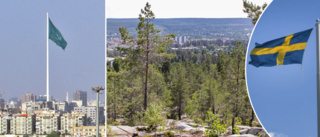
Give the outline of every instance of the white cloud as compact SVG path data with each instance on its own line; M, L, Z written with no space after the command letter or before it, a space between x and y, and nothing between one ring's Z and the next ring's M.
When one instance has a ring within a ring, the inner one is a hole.
M272 137L288 137L288 136L282 133L271 132L268 134Z

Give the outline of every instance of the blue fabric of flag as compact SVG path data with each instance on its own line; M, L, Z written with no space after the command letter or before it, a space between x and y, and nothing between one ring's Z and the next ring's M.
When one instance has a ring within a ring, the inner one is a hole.
M248 63L256 67L265 66L287 65L290 64L301 64L302 62L304 51L308 40L313 28L307 30L299 32L283 37L268 41L262 44L256 43L255 42L256 47L251 51L250 55L251 61Z

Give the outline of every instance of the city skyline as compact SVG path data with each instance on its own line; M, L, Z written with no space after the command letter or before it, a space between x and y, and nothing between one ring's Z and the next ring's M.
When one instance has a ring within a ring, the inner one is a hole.
M4 92L3 98L8 99L14 97L20 97L27 92L39 95L46 95L46 17L46 13L49 13L49 18L59 30L68 44L65 50L62 49L49 39L49 51L50 95L57 99L65 99L66 93L81 90L88 92L88 99L95 99L95 94L91 89L92 87L105 85L105 6L104 1L64 1L60 0L56 1L46 1L36 0L31 2L4 1L0 2L0 8L2 19L0 28L2 30L0 34L1 39L0 43L1 47L0 53L3 57L0 61L2 65L0 69L0 91Z

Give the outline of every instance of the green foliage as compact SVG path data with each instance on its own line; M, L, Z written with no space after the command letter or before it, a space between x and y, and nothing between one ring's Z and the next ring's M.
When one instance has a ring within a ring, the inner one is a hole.
M158 131L165 131L166 130L164 126L160 127L158 127L160 128L156 130Z
M114 121L114 123L113 121L111 125L118 126L122 125L121 124L121 122L119 121Z
M189 103L188 104L186 108L185 107L185 111L188 117L190 118L194 118L195 117L197 112L195 111L197 107L197 104L193 102L195 101L191 100L187 102ZM200 122L201 121L197 121L196 123ZM195 100L195 96L193 99ZM200 120L202 121L201 118Z
M207 112L207 118L206 118L209 124L210 124L208 129L206 129L204 134L210 137L217 137L226 132L226 125L222 124L220 118L219 120L218 116L214 115L211 111L210 108Z
M130 103L126 104L125 112L128 112L124 114L126 123L124 123L130 126L133 126L141 122L139 120L142 116L142 114L140 112L138 107L135 102L137 101Z
M125 61L128 66L128 69L131 70L131 73L145 77L140 80L144 80L144 84L142 85L144 98L143 103L143 109L146 110L148 105L148 92L149 94L148 85L150 84L149 80L149 66L150 61L155 60L160 60L166 58L172 58L169 54L164 53L167 46L173 43L172 39L176 36L173 34L166 35L162 37L158 34L161 31L154 28L153 20L155 19L155 16L151 9L151 5L147 2L146 5L141 11L141 14L139 14L139 20L137 28L136 27L137 35L134 39L125 28L119 26L119 30L122 40L122 44L130 45L130 48L119 48L118 46L118 51L121 51L126 57Z
M243 120L242 124L248 124L248 121L251 117L251 107L246 91L244 75L244 48L242 43L237 43L233 47L230 53L219 53L216 64L212 61L212 57L205 54L205 52L200 51L196 54L204 53L204 57L200 57L201 62L194 63L189 61L187 62L175 62L165 61L161 64L156 60L151 61L149 69L149 85L148 83L149 94L148 99L161 105L163 111L168 118L175 119L179 119L181 115L186 114L188 118L193 119L198 123L205 120L207 115L206 111L211 109L212 113L219 116L223 124L231 125L230 120L233 117L239 117ZM136 125L144 123L143 98L144 75L140 73L126 63L127 59L119 59L119 73L112 68L107 74L108 79L107 83L108 93L107 99L108 111L108 119L112 119L114 115L114 107L118 118L122 116L125 120L124 125ZM186 53L185 58L192 57Z
M164 137L174 137L174 133L170 131L166 131L165 133L164 131Z
M199 124L203 126L206 126L207 124L203 122L203 120L199 118L195 118L194 122L195 120L195 123Z
M59 137L60 135L61 134L57 131L55 131L51 132L51 133L46 136L48 137Z
M231 59L230 58L229 64L227 68L228 72L226 81L227 81L228 85L225 89L227 92L226 96L225 94L224 102L228 104L228 110L226 110L226 113L229 113L231 118L240 117L243 119L249 119L251 112L251 106L249 100L247 99L248 97L245 84L245 79L244 68L245 60L244 49L243 44L239 43L237 43L237 45L233 47L232 51L229 55ZM234 128L235 124L236 123L232 123L232 128Z
M255 120L252 124L253 127L262 127L260 123L259 122L255 122Z
M111 136L112 137L116 135L116 133L114 133L111 129L111 128L108 124L107 126L107 136Z
M162 110L161 105L153 103L151 103L147 110L144 113L144 118L143 116L144 121L148 126L150 130L152 130L159 126L164 126L165 124L165 120L163 115L162 114Z
M172 35L160 37L159 32L152 23L154 16L150 9L150 5L147 4L139 17L140 21L136 30L138 33L136 39L129 35L130 33L124 28L119 29L122 37L122 42L130 47L117 49L124 57L115 59L115 63L111 68L111 62L107 64L108 73L107 74L107 100L108 122L112 123L118 119L123 118L125 122L121 124L133 126L147 124L150 129L154 129L158 126L163 126L165 117L172 119L182 120L182 115L186 114L187 118L192 119L197 123L211 127L207 132L209 135L217 135L223 133L226 126L237 127L234 125L246 124L250 121L252 109L248 98L245 83L244 67L245 61L245 51L244 42L227 41L217 40L212 43L204 41L186 42L189 44L197 44L198 49L192 49L188 50L184 49L173 50L168 47L171 42ZM145 94L149 104L145 110ZM202 48L203 45L210 46L210 49ZM230 122L232 118L236 118L235 123ZM147 51L149 51L149 60L147 60ZM150 49L146 50L149 42ZM149 35L143 32L149 32Z
M267 4L265 3L261 6L259 6L255 4L253 4L253 3L246 0L243 0L243 8L244 6L243 12L248 14L248 16L247 17L252 19L252 24L255 25L258 20L260 16L267 6Z
M181 115L184 113L184 109L186 101L186 91L187 87L185 83L186 81L185 77L186 73L186 71L182 65L180 64L178 64L170 70L172 75L171 80L172 78L171 84L170 82L171 95L173 96L172 101L173 102L171 108L175 108L176 109L172 110L172 114L173 116L177 116L180 121L181 119Z
M236 117L236 119L235 117L236 125L241 125L242 123L242 119L240 117Z
M240 134L240 130L238 126L239 125L243 124L242 123L242 119L240 117L236 117L235 120L235 125L233 129L234 133L236 134Z
M240 134L240 130L238 126L234 126L233 129L234 134Z

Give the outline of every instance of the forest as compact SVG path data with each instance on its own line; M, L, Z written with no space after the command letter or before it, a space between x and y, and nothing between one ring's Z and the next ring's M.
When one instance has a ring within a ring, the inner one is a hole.
M160 35L161 31L156 29L153 23L155 18L150 5L147 3L145 8L140 11L139 20L136 30L137 34L132 36L126 27L119 27L122 44L130 45L130 48L118 47L116 51L112 52L114 58L113 62L107 61L107 121L108 125L125 125L134 126L141 125L148 126L149 131L155 130L159 127L163 127L168 124L165 120L170 119L178 120L189 119L198 124L208 127L204 134L210 136L218 136L226 132L226 128L231 126L232 134L239 134L239 130L238 125L257 126L261 126L257 121L247 93L245 79L245 57L247 41L241 40L230 42L228 50L220 51L216 51L213 45L218 44L202 41L193 43L199 47L206 46L206 48L201 48L188 50L178 49L173 51L170 47L174 47L173 40L175 34Z
M166 118L177 119L181 119L184 114L188 119L193 119L200 123L205 122L207 111L211 110L213 114L219 115L223 123L230 126L235 119L240 120L242 125L247 125L258 124L253 122L252 110L247 93L245 85L244 68L244 62L245 56L243 44L239 43L233 47L231 54L221 53L217 56L208 54L198 54L196 61L192 60L194 54L185 54L185 60L177 61L180 58L177 56L165 59L161 62L155 61L151 61L149 79L149 101L150 106L157 105L159 112L164 112ZM117 57L112 65L108 62L108 90L107 101L108 107L108 123L112 123L118 118L124 118L124 125L140 125L144 123L143 118L144 83L145 81L143 74L138 72L145 66L133 66L132 62L128 62L124 59Z

